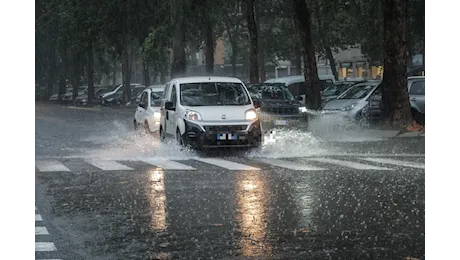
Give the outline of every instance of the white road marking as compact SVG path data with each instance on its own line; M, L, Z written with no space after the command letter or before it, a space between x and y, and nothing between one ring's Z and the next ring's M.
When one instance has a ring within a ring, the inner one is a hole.
M400 166L409 167L414 168L425 169L425 164L420 162L414 162L397 160L385 158L363 158L361 159L365 160L378 163L395 165Z
M49 235L49 233L46 227L42 226L37 226L39 227L35 227L35 235Z
M258 168L247 165L237 163L221 159L213 158L195 158L195 160L220 167L231 170L261 170Z
M84 161L102 170L126 170L133 170L133 169L127 166L122 164L115 161L109 160L103 160L89 159Z
M36 167L42 172L53 172L70 171L69 169L60 162L56 160L38 160L40 161L36 161Z
M42 218L40 214L35 214L35 221L42 221Z
M314 161L316 161L329 164L333 164L349 168L361 170L393 170L388 168L375 166L358 163L356 162L341 160L326 158L311 158L307 160Z
M196 169L188 165L183 164L173 161L162 159L146 159L141 161L151 165L156 166L163 169L170 170L196 170Z
M303 170L307 171L309 170L314 171L321 170L325 170L327 169L317 167L310 165L308 165L298 164L294 162L281 160L277 159L267 159L263 158L265 159L257 159L257 161L263 162L263 163L283 168L285 168L293 170Z
M57 249L54 244L53 242L35 242L35 251L38 252L56 251Z

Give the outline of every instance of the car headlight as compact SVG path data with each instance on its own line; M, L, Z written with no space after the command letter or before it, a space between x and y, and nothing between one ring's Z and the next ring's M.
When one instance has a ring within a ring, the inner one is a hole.
M202 120L202 118L199 112L194 111L190 110L186 112L186 119L194 121L198 121Z
M247 110L245 113L245 119L248 120L255 120L257 117L257 113L253 110Z
M343 111L348 111L352 110L355 106L357 104L354 104L347 106L341 109Z
M155 119L159 119L161 117L161 113L159 112L154 112L153 115Z
M305 107L300 107L298 108L300 113L306 113L307 112L307 108Z
M105 100L108 102L110 102L114 100L114 98L110 98Z

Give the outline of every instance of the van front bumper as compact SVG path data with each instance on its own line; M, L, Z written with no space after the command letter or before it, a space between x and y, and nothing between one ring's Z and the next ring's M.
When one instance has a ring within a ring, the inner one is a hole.
M261 145L262 137L262 133L259 119L249 125L245 123L230 125L202 125L189 121L185 121L185 129L184 138L187 144L196 149L215 148L247 148L258 147Z

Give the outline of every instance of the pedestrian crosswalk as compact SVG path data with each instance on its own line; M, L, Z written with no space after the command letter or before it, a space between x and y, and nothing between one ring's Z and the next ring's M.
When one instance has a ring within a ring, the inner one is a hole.
M57 253L57 249L54 243L50 241L50 234L47 228L43 223L43 219L41 215L37 213L37 207L35 207L35 237L36 235L35 244L35 249L36 259L41 260L49 260L51 255L52 256ZM58 259L53 258L56 260Z
M297 158L241 158L237 157L231 158L202 158L198 157L175 159L153 158L131 159L80 159L79 163L75 163L76 158L59 160L36 160L36 167L39 172L76 172L91 171L134 171L143 166L150 167L160 168L164 170L181 171L189 171L204 170L212 168L223 169L233 171L257 171L269 169L286 169L296 171L319 171L340 169L363 170L391 171L401 168L425 169L424 157L420 156L405 156L397 157L389 155L383 155L381 156L329 156Z

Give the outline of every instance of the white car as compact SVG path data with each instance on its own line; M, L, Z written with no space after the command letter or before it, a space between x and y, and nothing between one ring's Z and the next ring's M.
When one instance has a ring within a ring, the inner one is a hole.
M174 79L166 84L161 106L160 137L162 141L169 137L176 139L179 145L200 149L207 148L230 147L260 147L262 140L262 131L260 122L253 102L244 83L239 79L231 77L209 77L187 77Z
M161 99L163 95L163 88L147 88L141 93L141 97L139 102L134 115L134 124L135 130L142 126L147 132L154 133L158 133L160 124L160 111Z

